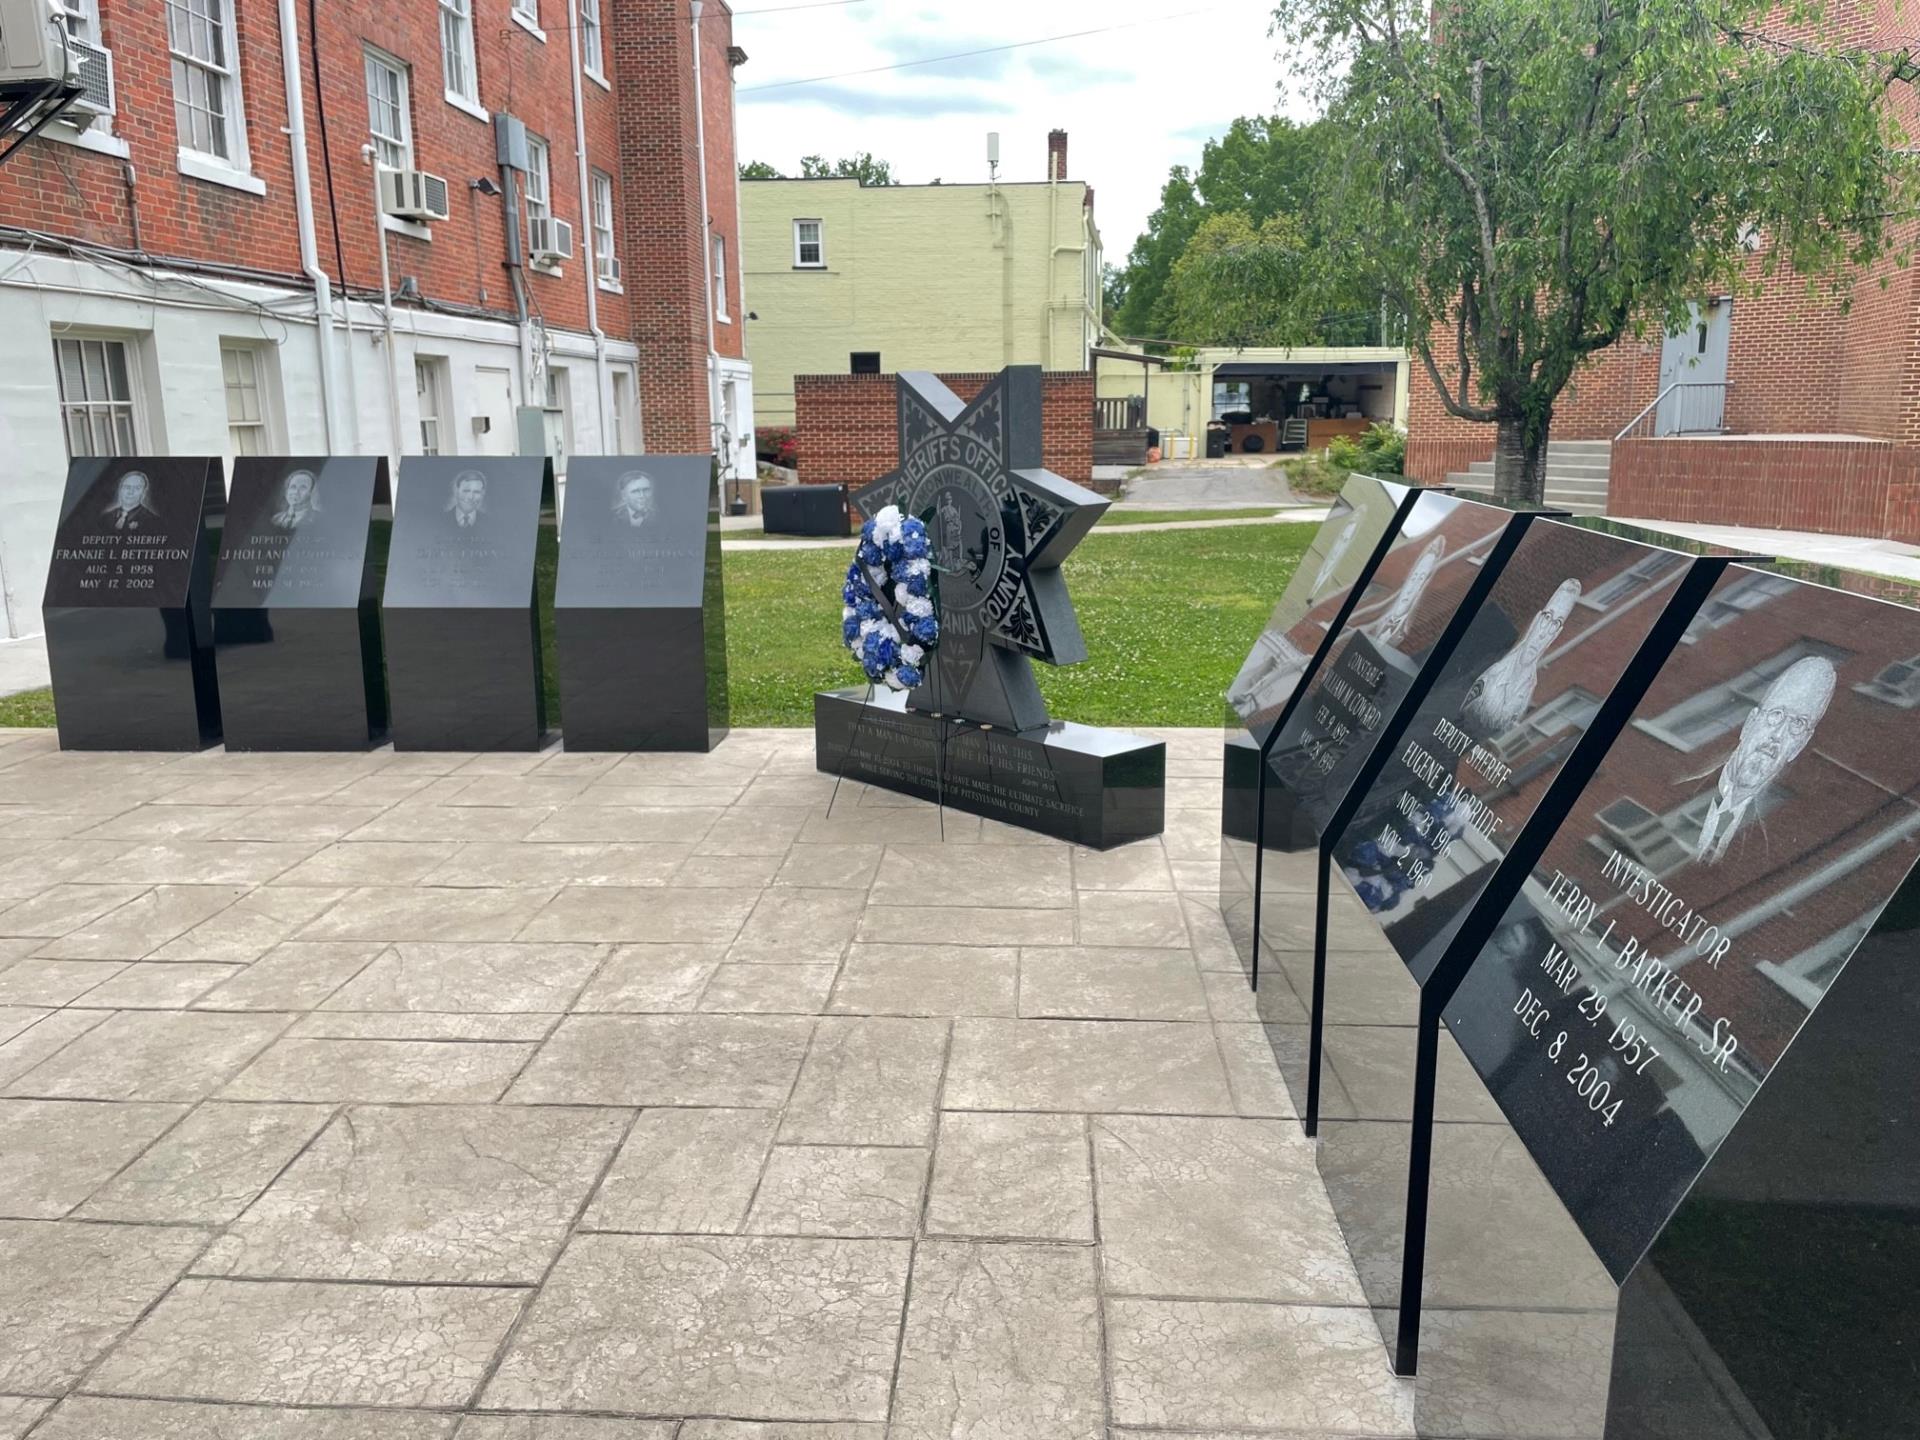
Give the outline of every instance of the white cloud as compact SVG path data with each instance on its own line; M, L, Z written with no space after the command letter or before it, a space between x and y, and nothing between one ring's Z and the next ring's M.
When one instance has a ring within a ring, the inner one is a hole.
M1109 262L1121 261L1155 205L1171 164L1197 164L1204 142L1240 114L1308 113L1303 101L1279 93L1283 72L1266 0L1224 0L1194 15L1196 0L984 0L935 4L877 0L819 8L752 13L757 5L787 0L739 0L734 37L751 59L738 73L739 158L765 160L792 174L802 154L843 155L870 149L908 183L985 181L987 131L1001 132L1002 179L1044 180L1048 130L1063 128L1070 134L1069 172L1095 187L1097 216ZM863 76L849 72L1119 24L1128 29ZM759 89L819 76L840 77L809 85Z

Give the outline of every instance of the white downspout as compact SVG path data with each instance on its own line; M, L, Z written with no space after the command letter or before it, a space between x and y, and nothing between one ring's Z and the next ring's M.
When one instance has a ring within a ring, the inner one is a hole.
M720 388L716 336L713 255L705 143L701 21L705 0L691 0L692 35L696 109L696 158L699 169L702 224L700 230L703 247L706 284L707 363L708 367L710 436L716 457L719 451L718 428L721 423Z
M368 165L374 180L374 225L380 260L390 446L389 453L396 464L405 449L401 438L399 387L395 329L390 276L390 265L384 215L379 184L380 167L375 149L370 143L362 147L362 160Z
M328 453L339 453L335 396L332 293L329 277L319 265L308 160L296 0L279 0L278 9L297 233L302 272L314 287L321 404Z
M751 366L748 324L750 318L746 282L745 236L741 187L736 173L734 182L735 198L735 233L738 252L733 259L738 291L738 327L742 360ZM748 414L747 454L744 458L736 457L734 462L737 468L743 464L750 472L749 478L757 477L757 455L751 414ZM731 131L737 137L739 133L737 119L737 87L733 82L733 68L730 63L728 92ZM753 381L749 375L749 395L753 394Z
M618 445L610 426L610 380L608 371L606 338L599 325L597 304L598 272L594 242L589 168L586 137L582 77L582 57L579 38L579 0L567 0L572 9L567 25L572 71L572 95L578 179L587 324L595 346L596 403L603 455L616 453Z

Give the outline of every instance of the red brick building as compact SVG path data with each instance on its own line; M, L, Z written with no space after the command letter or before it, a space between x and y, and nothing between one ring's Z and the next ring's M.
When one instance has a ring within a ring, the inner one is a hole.
M1758 293L1700 298L1693 327L1679 336L1621 340L1584 367L1555 409L1553 442L1612 442L1605 509L1613 515L1920 539L1920 273L1886 262L1853 278L1842 301L1826 298L1789 270L1766 277L1764 240L1746 263ZM1435 484L1493 456L1494 427L1450 417L1423 366L1414 364L1409 402L1408 472ZM1881 52L1907 44L1910 20L1881 0L1837 0L1826 8L1844 40ZM1893 91L1901 120L1911 134L1918 115L1911 86ZM1451 353L1451 334L1436 339L1436 359Z
M751 474L751 372L744 355L734 135L732 13L723 0L125 0L50 0L92 82L84 102L0 167L0 315L15 356L0 384L0 418L13 464L0 494L0 636L36 632L46 550L70 454L513 453L540 443L567 454L718 449Z

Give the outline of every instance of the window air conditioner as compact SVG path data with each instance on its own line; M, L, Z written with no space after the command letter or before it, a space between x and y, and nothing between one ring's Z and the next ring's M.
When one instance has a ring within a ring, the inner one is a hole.
M535 217L529 221L529 251L535 264L556 264L571 258L573 250L573 232L570 222L550 217Z
M446 179L421 171L399 171L382 169L380 179L380 188L384 212L397 218L419 221L446 221L449 217L449 194Z
M112 115L115 111L114 73L112 55L108 50L82 40L68 38L68 49L75 59L74 78L85 88L74 104L75 109L99 115Z

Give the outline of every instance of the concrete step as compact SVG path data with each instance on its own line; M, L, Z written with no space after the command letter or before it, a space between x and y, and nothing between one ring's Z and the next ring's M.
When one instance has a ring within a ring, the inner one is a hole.
M1595 454L1603 456L1609 453L1612 442L1607 440L1549 440L1549 453L1584 454Z

